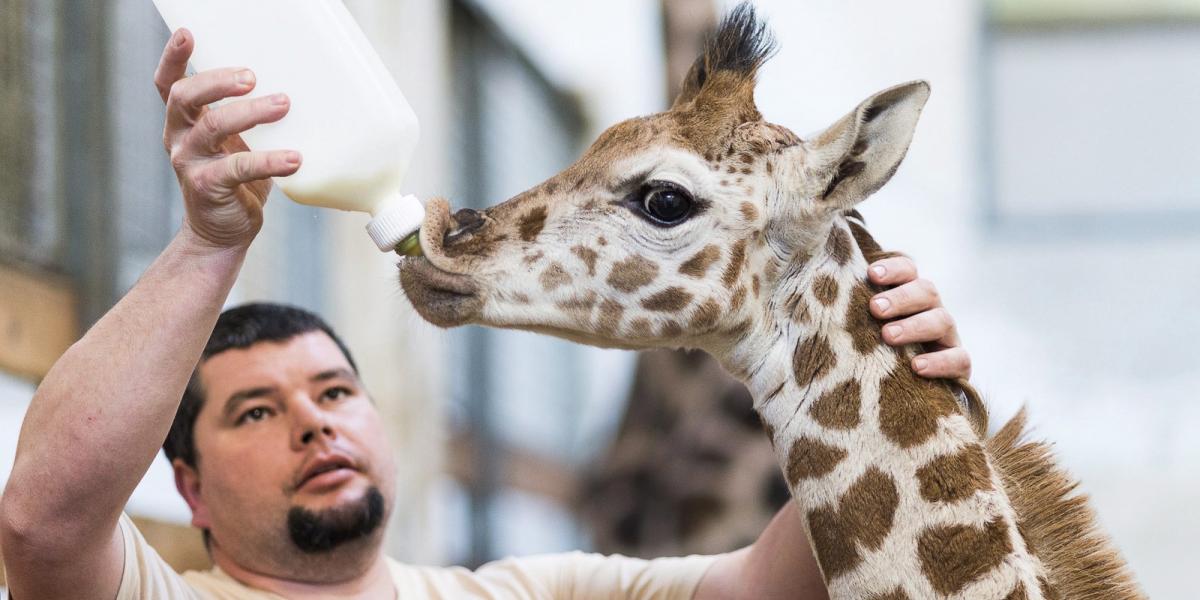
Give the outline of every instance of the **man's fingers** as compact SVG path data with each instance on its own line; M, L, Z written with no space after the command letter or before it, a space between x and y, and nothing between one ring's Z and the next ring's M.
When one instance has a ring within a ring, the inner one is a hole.
M889 345L898 345L916 343L936 342L949 347L958 346L958 341L954 322L948 311L939 307L918 314L905 319L886 324L883 328L883 338Z
M172 35L164 49L154 76L155 85L164 103L167 101L171 86L177 81L185 77L187 64L193 49L193 39L189 31L181 28Z
M216 154L220 152L225 141L231 136L239 134L257 125L277 121L287 114L289 107L289 98L283 94L275 94L270 96L237 101L205 112L197 123L191 130L185 143L189 149L185 153L197 153Z
M192 77L181 79L171 85L167 101L167 117L165 137L169 140L196 122L207 105L225 98L245 95L254 88L255 78L250 70L242 68L224 68L201 72Z
M875 284L887 286L901 285L917 279L917 268L915 262L907 256L895 256L877 261L871 265L868 271L868 278Z
M954 378L969 379L971 374L971 364L969 354L964 348L956 347L915 356L912 362L912 367L918 375L931 378Z
M940 294L930 280L918 279L881 293L873 297L870 303L871 313L878 318L894 318L906 316L933 309L941 306Z
M298 169L302 160L300 154L294 151L278 150L276 151L257 151L239 152L207 163L197 168L190 178L193 189L208 197L219 197L227 195L240 185L270 178L290 175Z

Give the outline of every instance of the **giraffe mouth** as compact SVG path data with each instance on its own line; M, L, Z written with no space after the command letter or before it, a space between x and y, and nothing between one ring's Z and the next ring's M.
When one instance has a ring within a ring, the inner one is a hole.
M470 276L448 272L438 268L425 257L406 257L399 264L401 287L420 316L434 325L447 328L474 322L481 311L483 303L478 286Z

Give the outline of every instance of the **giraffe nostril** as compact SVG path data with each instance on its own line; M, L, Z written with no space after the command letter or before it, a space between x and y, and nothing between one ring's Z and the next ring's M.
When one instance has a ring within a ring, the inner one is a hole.
M461 209L452 215L452 219L456 227L452 230L445 233L444 240L445 245L451 245L464 238L483 227L486 222L482 212L472 209Z

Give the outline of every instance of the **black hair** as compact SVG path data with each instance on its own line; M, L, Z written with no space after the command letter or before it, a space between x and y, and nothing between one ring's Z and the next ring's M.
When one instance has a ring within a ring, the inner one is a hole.
M194 441L194 427L196 419L204 404L204 392L199 375L200 365L212 356L231 349L243 349L260 342L283 342L299 335L321 330L334 341L349 363L355 374L359 371L349 350L328 324L317 315L297 307L271 303L249 303L226 310L220 316L185 389L182 399L169 432L163 444L163 449L169 461L179 458L187 465L196 468L198 456Z
M777 51L776 40L764 21L759 18L752 3L744 0L734 7L721 21L714 31L707 36L703 52L696 62L693 73L696 89L702 87L710 74L722 70L732 71L744 76L753 76L755 71Z

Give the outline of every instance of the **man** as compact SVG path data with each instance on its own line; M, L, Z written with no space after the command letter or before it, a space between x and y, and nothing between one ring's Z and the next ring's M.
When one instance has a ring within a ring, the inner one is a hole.
M293 151L248 151L237 135L253 126L281 119L289 108L284 96L232 102L211 110L209 103L247 93L253 86L253 74L240 69L218 69L183 78L194 40L182 30L168 42L155 79L168 108L164 139L183 191L186 215L179 233L126 296L56 363L37 391L24 422L15 464L0 506L0 531L12 594L18 599L327 598L823 598L824 590L811 550L794 542L804 538L797 511L789 504L750 547L722 556L638 560L578 553L501 561L475 571L402 566L381 554L383 525L392 507L395 469L379 416L360 381L352 357L333 332L314 315L285 307L252 304L218 315L261 223L270 177L295 173L302 159ZM192 525L203 529L216 568L208 573L174 574L148 546L121 510L165 438L179 490L193 511ZM913 262L899 257L876 265L871 276L877 283L899 286L880 295L891 308L872 307L883 318L903 317L901 336L885 335L889 343L932 342L943 349L924 355L917 371L930 377L967 377L970 365L953 326L928 282L916 281Z

